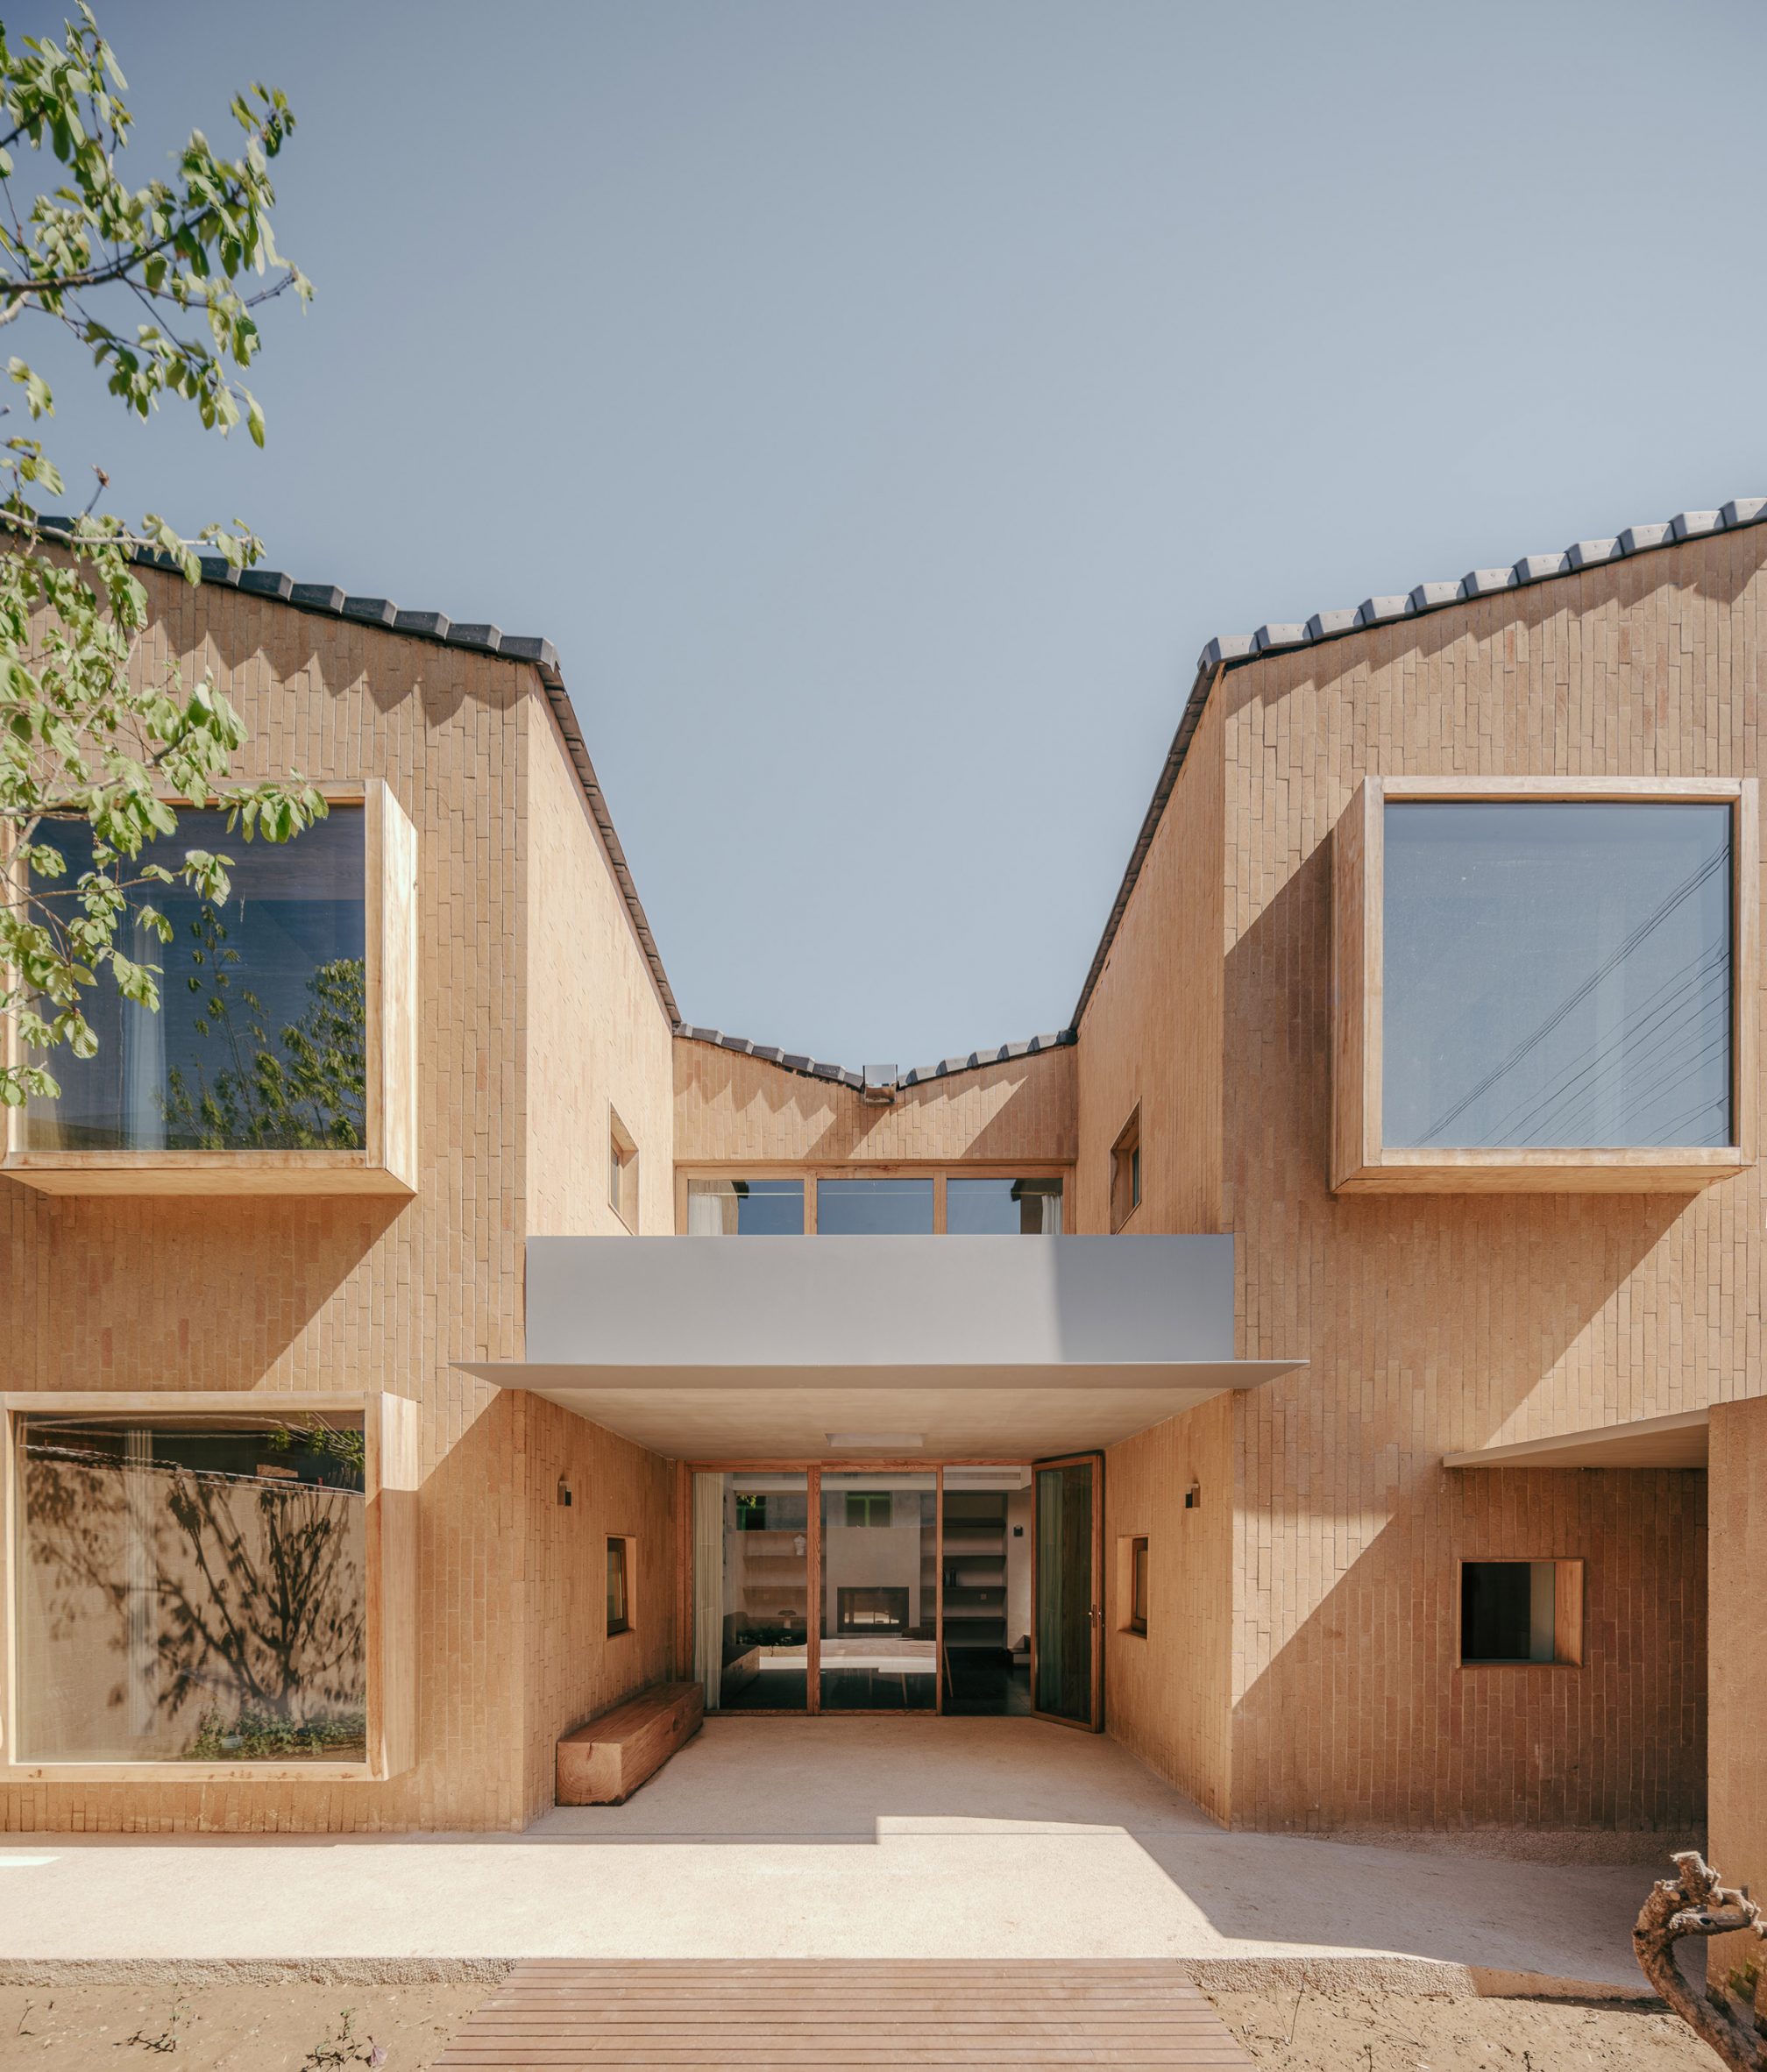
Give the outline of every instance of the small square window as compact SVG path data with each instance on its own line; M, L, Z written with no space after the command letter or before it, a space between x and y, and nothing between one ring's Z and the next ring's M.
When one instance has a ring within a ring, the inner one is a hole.
M1142 1153L1139 1103L1112 1148L1111 1174L1111 1219L1112 1231L1122 1229L1139 1208L1142 1198Z
M889 1527L891 1522L892 1501L890 1492L849 1492L846 1495L846 1523L849 1528L866 1527Z
M1583 1565L1580 1560L1467 1561L1460 1565L1460 1661L1466 1665L1516 1664L1579 1665L1582 1658Z
M639 1163L637 1145L615 1111L609 1108L608 1204L628 1231L636 1232L639 1221Z
M607 1541L607 1633L609 1638L630 1631L632 1628L628 1541L623 1537L611 1536Z

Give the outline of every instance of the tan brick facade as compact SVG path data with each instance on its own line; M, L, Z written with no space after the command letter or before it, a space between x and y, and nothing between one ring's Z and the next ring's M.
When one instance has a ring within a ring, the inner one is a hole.
M948 1075L871 1107L854 1089L671 1032L670 1020L536 670L153 577L161 620L140 661L207 658L253 727L252 769L387 781L416 829L420 874L419 1188L414 1200L50 1198L0 1180L0 1359L9 1388L394 1389L422 1406L418 1764L388 1783L0 1788L0 1822L11 1827L518 1827L549 1802L556 1736L687 1659L678 1468L551 1405L465 1376L457 1363L520 1357L525 1238L618 1233L607 1174L610 1111L639 1146L638 1229L677 1231L688 1170L1070 1169L1068 1229L1107 1231L1111 1146L1139 1113L1144 1195L1129 1231L1234 1234L1239 1358L1308 1364L1112 1446L1107 1472L1106 1725L1222 1821L1316 1831L1518 1826L1691 1834L1703 1818L1707 1719L1707 1476L1691 1469L1448 1469L1444 1454L1718 1404L1735 1457L1714 1494L1714 1531L1750 1543L1763 1216L1758 1169L1693 1194L1333 1196L1331 1190L1331 838L1365 776L1756 776L1767 526L1671 548L1218 672L1072 1044ZM1584 1563L1586 1642L1581 1665L1462 1668L1457 1639L1458 1564L1497 1558ZM1766 1877L1758 1803L1735 1755L1759 1648L1714 1675L1714 1774L1731 1876ZM608 1533L635 1541L634 1631L605 1638L602 1555ZM1135 1534L1150 1540L1149 1632L1125 1633L1112 1548ZM1729 1568L1712 1594L1715 1661L1744 1614Z
M1329 1193L1330 836L1365 774L1756 776L1767 533L1732 533L1229 670L1220 678L1081 1032L1082 1197L1089 1202L1115 1113L1090 1124L1085 1091L1101 1049L1152 1059L1169 1042L1171 999L1223 998L1222 1225L1238 1236L1240 1355L1307 1358L1308 1368L1235 1401L1231 1762L1164 1689L1118 1672L1112 1728L1194 1790L1242 1824L1288 1827L1531 1826L1691 1830L1704 1799L1703 1475L1444 1471L1444 1452L1640 1418L1745 1395L1758 1387L1762 1203L1758 1170L1694 1196L1335 1198ZM1452 1644L1453 1564L1495 1555L1588 1560L1591 1651L1582 1670L1460 1670ZM1208 874L1183 856L1220 792L1223 931L1193 985L1160 976L1151 941L1187 956ZM1155 1102L1146 1136L1153 1227L1181 1228L1189 1121L1165 1123ZM1136 1529L1159 1434L1112 1452L1112 1529ZM1203 1148L1196 1198L1209 1199L1214 1146Z
M388 1389L420 1401L419 1763L386 1784L28 1786L0 1788L0 1824L11 1827L312 1829L519 1827L542 1801L540 1745L653 1675L672 1650L674 1536L663 1526L667 1483L662 1465L607 1435L459 1373L458 1360L520 1357L523 1238L532 1231L607 1228L605 1113L611 1098L649 1139L646 1219L668 1227L669 1035L533 669L150 575L159 621L137 660L148 671L171 655L214 671L252 727L247 771L387 780L417 832L420 878L419 1189L415 1199L50 1198L0 1181L0 1359L11 1389ZM608 1651L595 1637L606 1532L638 1534L654 1616ZM570 1511L555 1507L561 1471L583 1491Z

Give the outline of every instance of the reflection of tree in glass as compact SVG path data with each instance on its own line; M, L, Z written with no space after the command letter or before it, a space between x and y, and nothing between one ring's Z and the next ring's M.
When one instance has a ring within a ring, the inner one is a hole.
M264 1486L251 1479L152 1462L153 1496L132 1503L116 1458L69 1444L50 1460L26 1443L25 1517L39 1571L61 1586L49 1607L51 1629L69 1636L84 1624L93 1596L110 1607L112 1646L127 1652L130 1614L138 1591L119 1564L119 1534L137 1536L146 1551L146 1643L155 1714L168 1726L182 1718L185 1759L359 1754L365 1731L363 1694L365 1630L358 1489L306 1483Z
M201 1003L193 1031L229 1060L211 1076L200 1061L191 1073L175 1065L168 1069L165 1107L168 1135L195 1148L356 1149L365 1142L365 968L361 958L342 958L320 965L307 980L309 1007L274 1040L264 1025L266 1010L255 993L233 983L239 953L227 946L227 929L216 909L205 905L189 927L193 943L187 988Z

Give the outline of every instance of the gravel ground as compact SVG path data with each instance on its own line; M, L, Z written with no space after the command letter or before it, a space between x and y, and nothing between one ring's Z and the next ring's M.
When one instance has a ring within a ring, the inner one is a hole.
M1352 1990L1281 1990L1210 1993L1226 2024L1260 2066L1282 2067L1285 2072L1714 2072L1718 2061L1684 2024L1656 2002L1601 2003L1411 1996Z
M153 2067L175 2072L348 2072L356 2066L379 2065L387 2072L424 2072L489 1990L482 1981L404 1986L294 1983L176 1987L161 1983L0 1988L0 2068L38 2067L51 2072L131 2072Z

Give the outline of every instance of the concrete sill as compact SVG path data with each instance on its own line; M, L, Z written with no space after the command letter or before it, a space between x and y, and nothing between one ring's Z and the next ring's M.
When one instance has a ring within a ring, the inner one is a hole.
M169 1762L13 1762L0 1763L0 1785L38 1784L214 1784L316 1782L382 1782L384 1778L369 1762L316 1762L224 1763Z

